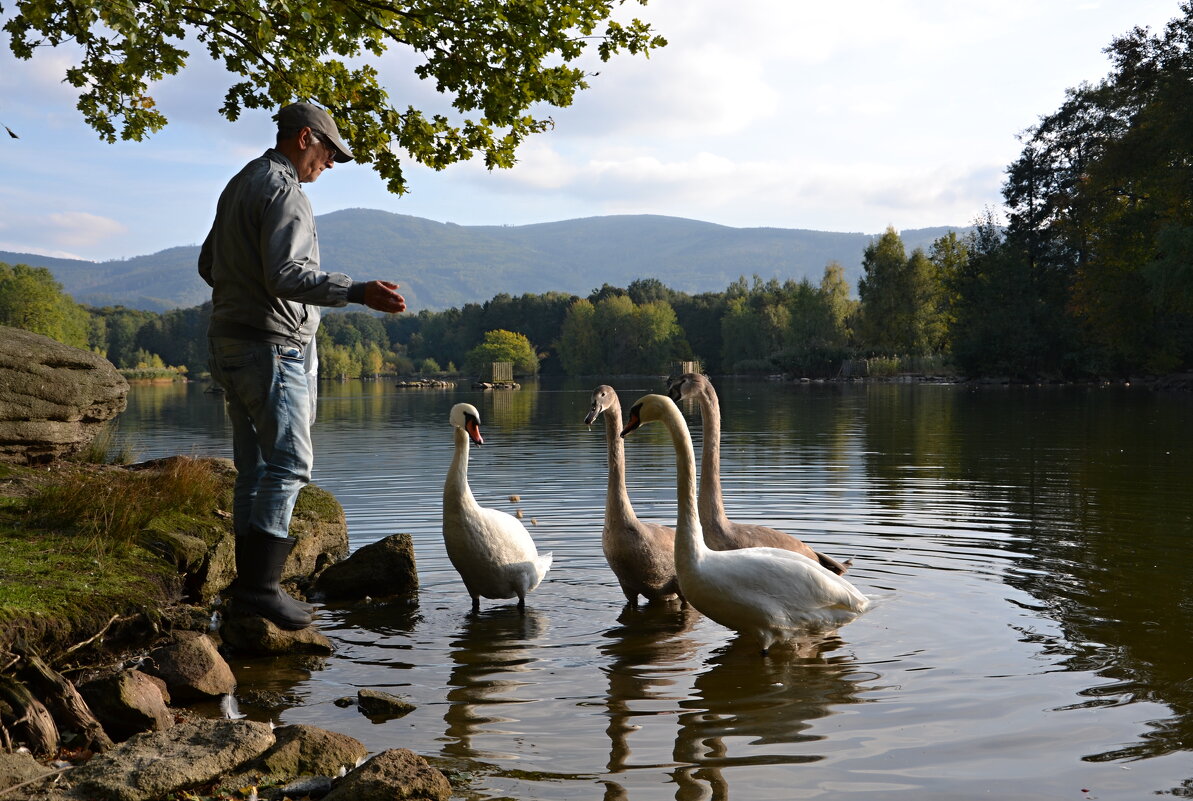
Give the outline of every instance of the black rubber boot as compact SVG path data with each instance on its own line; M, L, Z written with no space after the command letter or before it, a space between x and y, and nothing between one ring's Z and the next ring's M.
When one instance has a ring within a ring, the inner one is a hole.
M257 534L246 538L238 538L236 558L238 577L231 589L231 595L240 606L265 617L283 629L296 630L308 627L312 621L312 615L293 598L281 589L279 582L286 559L295 544L295 539L282 539L268 535Z
M228 591L232 598L236 596L240 575L253 575L251 564L256 557L251 542L253 536L236 536L235 558L237 573L237 577L229 587ZM300 608L309 615L313 615L317 606L295 598L283 592ZM256 536L272 539L278 539L270 535L261 534ZM296 540L290 539L290 551L294 546Z

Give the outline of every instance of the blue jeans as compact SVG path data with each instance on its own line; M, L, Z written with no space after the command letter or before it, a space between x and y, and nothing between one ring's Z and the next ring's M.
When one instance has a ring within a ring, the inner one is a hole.
M224 389L227 413L233 430L233 457L238 473L234 487L233 522L237 538L265 534L280 538L288 537L292 512L300 489L310 481L313 456L310 426L314 416L313 375L308 376L308 360L314 357L313 346L306 349L238 339L214 337L209 339L209 364L213 379Z

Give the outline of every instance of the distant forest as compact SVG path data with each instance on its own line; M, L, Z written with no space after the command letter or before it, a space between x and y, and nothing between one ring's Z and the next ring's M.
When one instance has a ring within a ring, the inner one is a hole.
M360 311L327 313L318 336L322 376L338 378L476 371L486 361L511 360L521 373L664 374L673 361L698 359L709 373L783 373L798 377L834 377L847 361L864 358L886 370L950 370L966 376L1004 376L1026 380L1119 377L1177 372L1193 368L1193 2L1185 1L1179 17L1158 34L1135 28L1106 48L1114 66L1106 79L1069 90L1065 102L1024 134L1022 153L1005 171L1005 226L991 209L964 237L951 233L910 254L894 229L874 238L864 251L855 300L841 264L827 263L820 281L739 278L722 291L688 294L645 276L620 287L605 284L584 297L562 292L496 296L486 302L384 318ZM75 304L46 268L0 264L0 324L27 328L102 354L123 370L205 373L207 305L161 313Z

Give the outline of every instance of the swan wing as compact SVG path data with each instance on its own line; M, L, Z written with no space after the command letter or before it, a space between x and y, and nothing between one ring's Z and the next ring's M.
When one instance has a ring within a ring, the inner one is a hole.
M482 507L478 508L476 536L490 553L494 561L503 563L524 562L534 562L538 557L537 549L527 529L516 517L500 510Z
M719 581L725 582L726 591L732 594L735 587L755 599L757 603L778 609L794 610L799 613L817 609L838 609L856 614L865 610L869 600L848 581L826 569L817 562L799 553L775 548L749 548L733 551L711 552Z

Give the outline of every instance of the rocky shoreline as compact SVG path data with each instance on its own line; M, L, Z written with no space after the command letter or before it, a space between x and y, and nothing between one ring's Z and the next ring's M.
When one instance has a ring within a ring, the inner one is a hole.
M232 533L227 513L216 507L206 521L150 525L142 543L168 558L179 573L170 598L154 608L121 608L102 626L96 616L63 628L39 628L5 614L0 627L0 801L165 801L221 799L448 799L453 791L447 778L418 755L400 747L372 755L354 738L308 725L275 727L239 716L236 700L237 678L226 657L331 654L334 646L315 626L292 633L220 599L231 580ZM298 541L284 572L285 587L296 597L332 601L392 598L407 604L417 598L418 582L411 537L399 533L359 549L347 559L347 530L341 507L331 495L314 486L305 488L296 509L293 529ZM74 464L63 468L63 474L93 473L110 482L116 472L165 473L181 464L198 462L218 480L222 498L228 499L233 474L227 461L176 457L124 468ZM341 701L372 717L404 715L414 708L404 699L367 688ZM43 467L35 472L8 472L3 483L9 497L22 495L21 480L47 481ZM218 708L222 717L206 717L195 708ZM64 632L81 640L68 646Z
M446 777L409 749L389 749L368 757L366 748L355 739L308 725L275 726L253 721L181 716L166 730L139 734L77 766L55 761L45 765L22 751L0 754L0 797L33 801L83 801L90 798L108 801L155 801L171 799L325 799L329 801L388 801L392 799L448 799L453 791Z

